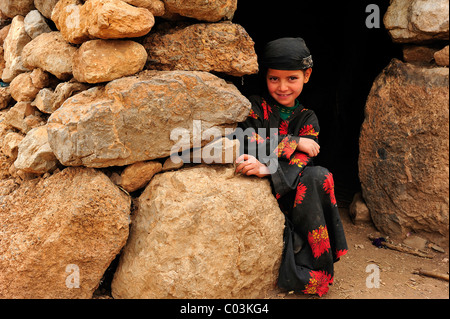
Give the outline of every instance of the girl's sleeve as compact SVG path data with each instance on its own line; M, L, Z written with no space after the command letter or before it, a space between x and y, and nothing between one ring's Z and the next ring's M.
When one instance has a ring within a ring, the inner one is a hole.
M304 153L296 150L298 143L296 144L293 153L290 144L286 148L285 143L293 143L284 141L291 141L285 137L278 146L278 151L286 154L283 160L278 161L276 171L271 174L271 181L274 192L277 198L282 196L291 191L295 191L298 185L301 174L307 165L312 165L312 158L308 156ZM312 139L318 143L319 126L317 118L313 111L307 110L308 114L307 115L300 124L300 129L297 137L293 137L293 141L298 141L300 137L303 138L308 138Z

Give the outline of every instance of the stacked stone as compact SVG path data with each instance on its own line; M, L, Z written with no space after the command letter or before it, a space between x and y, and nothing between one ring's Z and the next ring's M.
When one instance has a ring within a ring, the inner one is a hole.
M169 157L177 145L185 149L204 146L213 139L221 150L218 162L222 163L227 149L235 155L237 145L222 137L248 116L251 103L220 76L240 76L257 73L258 67L253 41L242 27L231 22L238 0L203 1L199 0L2 0L0 4L0 74L1 78L0 101L0 298L90 298L101 282L103 274L118 253L123 252L113 287L113 297L190 298L236 298L263 297L274 285L281 256L284 220L266 180L233 177L233 169L222 165L198 165L168 172L183 165ZM184 133L179 141L175 131ZM265 218L254 215L259 210Z
M449 165L449 111L448 107L449 95L449 0L444 0L392 0L384 19L384 23L394 42L403 46L403 61L394 58L375 81L366 103L365 118L361 131L360 142L359 172L363 195L375 226L384 233L393 236L404 236L412 231L432 240L444 240L448 242L449 226L449 183L448 179Z

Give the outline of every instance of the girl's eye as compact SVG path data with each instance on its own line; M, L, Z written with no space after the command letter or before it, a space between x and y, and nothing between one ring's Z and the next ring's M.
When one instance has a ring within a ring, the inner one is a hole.
M276 77L271 77L268 79L272 82L275 82L279 79Z
M290 82L291 81L294 81L298 79L298 77L294 76L293 76L289 77Z

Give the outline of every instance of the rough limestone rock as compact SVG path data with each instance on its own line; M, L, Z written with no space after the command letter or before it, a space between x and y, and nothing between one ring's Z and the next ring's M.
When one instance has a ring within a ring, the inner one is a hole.
M42 174L52 171L57 168L58 162L50 147L48 140L47 127L44 125L30 130L18 146L18 155L14 165L16 169L19 169L29 173Z
M438 51L434 53L434 58L436 62L437 65L442 66L449 66L449 45L448 45L443 48L443 49Z
M80 44L86 40L95 38L108 39L133 38L143 36L149 32L153 26L155 22L153 14L145 8L137 7L131 5L121 0L88 0L83 4L78 0L62 0L55 5L51 18L57 27L61 32L66 40L71 43Z
M49 19L51 19L52 10L59 0L34 0L34 4L35 6L43 16Z
M25 134L32 129L29 122L26 121L26 119L31 117L36 114L36 108L33 107L30 102L23 101L17 103L7 111L2 122L5 126L9 128L13 128L18 130Z
M41 69L37 68L30 72L22 73L15 77L10 84L11 94L12 98L17 101L33 101L40 90L47 86L49 83L49 75Z
M73 56L72 64L73 66L73 75L76 80L80 82L94 83L107 82L122 77L134 74L140 71L144 68L147 57L146 49L139 43L129 40L92 40L83 43Z
M12 99L10 89L9 87L0 87L0 110L1 110L7 107Z
M154 175L162 170L162 164L156 161L150 161L146 162L138 162L133 164L126 167L120 176L120 181L119 179L118 185L122 186L125 190L129 192L133 192L146 186L151 179Z
M36 68L40 68L54 75L61 80L67 80L72 77L72 57L77 50L77 49L65 41L60 32L56 32L44 33L38 36L27 44L23 49L22 54L22 58L24 66L30 69Z
M91 298L93 293L107 268L126 242L129 230L130 199L113 184L105 174L90 168L68 168L46 179L36 179L22 183L21 187L3 198L0 207L1 230L0 235L0 298Z
M3 138L1 151L7 156L13 160L17 159L18 152L18 148L21 141L23 140L24 136L21 134L14 132L9 132Z
M449 72L448 68L423 68L401 62L394 59L375 80L367 101L364 121L361 132L360 141L359 173L364 198L376 227L387 234L405 234L410 231L431 233L448 236L449 226L449 124Z
M128 165L137 162L166 157L172 153L189 149L196 143L205 145L211 138L212 131L225 135L227 128L231 131L236 127L236 123L245 120L250 110L251 104L234 86L211 74L203 72L171 71L144 71L137 75L114 80L103 87L96 87L71 97L56 111L51 115L48 121L49 141L52 149L61 163L67 166L77 166L100 167Z
M233 166L214 165L212 166L198 166L156 175L139 198L139 208L133 221L129 239L124 249L112 283L112 293L114 298L262 298L273 288L278 276L278 272L283 246L284 217L272 193L268 180L240 175L232 178Z
M208 1L200 0L164 0L166 12L171 13L176 13L182 16L188 17L203 21L214 22L224 19L231 20L237 8L237 0L212 0Z
M427 0L392 0L384 17L384 25L389 32L394 42L401 43L421 43L433 40L448 40L449 36L449 0L435 0L431 1Z
M30 11L34 9L34 0L1 0L0 3L0 11L5 15L8 17L13 18L18 15L24 16Z
M39 35L43 33L51 32L52 31L45 20L42 14L37 10L32 10L25 16L24 23L25 29L28 35L33 39Z
M71 96L81 92L90 88L88 85L83 83L80 83L73 79L69 80L71 81L59 83L53 91L51 88L44 88L39 91L35 99L32 104L38 108L42 112L51 114L59 108L63 104L65 100Z
M160 0L122 0L125 2L137 7L142 7L148 9L153 15L154 16L163 16L165 12L165 9L164 2Z
M15 16L12 20L10 28L8 34L5 39L3 44L5 65L3 72L1 77L4 82L10 82L19 74L30 70L23 65L21 56L24 46L31 41L31 39L25 30L24 23L24 17L20 16Z
M239 25L230 23L215 23L211 24L196 24L183 28L178 27L174 29L165 30L161 32L152 32L145 40L144 45L148 53L148 63L147 68L151 69L166 70L188 70L211 71L220 72L236 76L241 76L247 74L253 74L258 72L258 64L253 41L243 27Z
M76 44L80 44L90 39L87 29L87 25L85 17L81 0L61 0L56 3L51 14L51 19L55 24L57 28L61 33L66 41L72 43Z

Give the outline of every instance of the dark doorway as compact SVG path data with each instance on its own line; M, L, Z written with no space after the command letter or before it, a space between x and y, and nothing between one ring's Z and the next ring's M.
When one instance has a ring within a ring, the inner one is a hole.
M365 103L375 78L393 57L402 58L401 47L392 43L391 39L382 22L383 17L389 5L389 0L378 1L356 0L327 2L302 0L294 1L281 0L265 3L256 1L240 0L233 21L243 26L255 42L255 48L257 55L267 42L280 37L300 37L304 38L313 56L314 66L311 80L306 86L301 96L301 101L306 107L315 111L319 119L321 128L320 138L321 152L315 161L316 165L327 167L333 173L335 180L335 189L338 200L347 202L351 201L354 193L360 190L360 184L358 176L359 135L364 116ZM365 12L368 4L376 4L380 11L380 28L368 28L365 22L372 11ZM257 76L244 76L244 85L238 84L244 95L255 93L259 82Z

